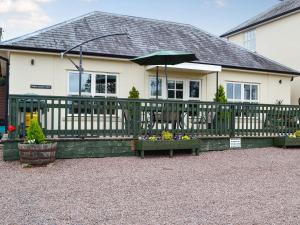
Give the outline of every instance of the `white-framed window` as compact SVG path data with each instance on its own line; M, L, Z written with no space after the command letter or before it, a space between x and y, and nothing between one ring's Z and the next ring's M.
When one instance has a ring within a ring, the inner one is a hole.
M154 98L156 97L157 89L157 85L156 87L157 82L156 77L151 77L150 76L149 81L150 98ZM158 78L158 97L161 98L163 97L162 88L162 78Z
M81 91L82 95L91 96L98 96L111 97L109 96L116 97L117 95L117 89L118 81L117 83L118 78L116 74L102 73L93 73L85 72L82 74L81 85ZM79 95L79 72L75 71L70 71L68 74L68 94L71 95Z
M249 50L255 52L256 50L256 30L251 30L244 33L244 47Z
M184 81L182 80L168 80L168 87L167 98L170 99L184 99Z
M191 79L179 79L169 78L167 86L166 83L165 77L159 77L158 93L158 97L164 99L176 99L181 100L179 99L188 100L201 100L201 80ZM149 79L149 97L151 98L155 98L156 96L156 77L154 76L150 76Z
M188 95L189 99L198 100L201 98L201 81L199 80L189 80L188 84L188 88L189 92Z
M226 87L226 93L228 101L233 102L250 102L257 103L259 100L259 86L258 84L246 83L231 82L227 82Z
M68 81L69 89L69 95L78 95L79 93L79 73L77 72L69 72L69 77ZM82 74L81 83L81 93L84 95L91 95L92 93L92 75L88 73L84 73Z

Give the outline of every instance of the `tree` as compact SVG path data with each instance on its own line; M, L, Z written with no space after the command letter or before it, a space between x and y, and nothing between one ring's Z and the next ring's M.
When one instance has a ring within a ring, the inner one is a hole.
M214 101L220 103L227 103L227 100L224 87L221 85L220 85L215 95Z
M134 87L133 86L131 90L130 90L128 98L131 99L139 99L139 91Z

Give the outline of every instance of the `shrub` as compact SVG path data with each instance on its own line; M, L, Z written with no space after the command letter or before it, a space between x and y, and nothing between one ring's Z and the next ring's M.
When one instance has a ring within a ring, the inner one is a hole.
M297 137L300 137L300 130L296 131L294 135Z
M214 101L220 103L227 103L227 99L225 94L225 90L223 86L221 85L220 85L215 95Z
M172 140L173 138L173 134L171 132L167 131L163 131L162 134L162 140Z
M35 144L41 144L45 143L45 136L41 128L37 119L35 118L31 120L30 125L27 131L26 139L28 143Z
M130 90L128 98L131 99L139 99L139 91L134 87L133 86L131 90Z

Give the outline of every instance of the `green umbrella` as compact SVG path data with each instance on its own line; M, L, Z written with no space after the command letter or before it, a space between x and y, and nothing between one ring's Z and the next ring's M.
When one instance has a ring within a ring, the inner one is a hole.
M159 51L150 54L133 59L131 61L140 65L159 65L164 65L165 67L166 84L168 87L167 66L168 65L174 65L182 63L194 61L198 60L195 54L187 52L179 51ZM158 66L157 66L156 81L156 98L158 98Z

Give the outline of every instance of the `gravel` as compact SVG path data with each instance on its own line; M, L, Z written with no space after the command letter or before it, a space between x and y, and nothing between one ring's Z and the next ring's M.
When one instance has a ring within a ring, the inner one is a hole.
M300 150L285 150L269 148L240 151L229 151L204 153L199 156L177 156L172 159L162 156L146 157L145 161L137 157L121 158L58 160L53 164L47 167L29 168L23 169L19 162L6 162L0 161L0 224L77 224L110 224L114 225L175 224L201 224L210 225L227 224L250 225L263 224L282 225L289 224L293 225L300 224Z

